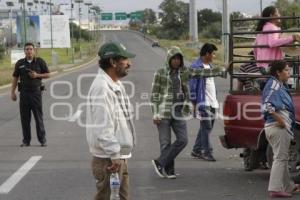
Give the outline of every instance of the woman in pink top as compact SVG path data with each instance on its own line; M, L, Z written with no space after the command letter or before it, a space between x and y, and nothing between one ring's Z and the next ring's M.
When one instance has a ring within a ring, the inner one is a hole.
M268 60L272 61L277 60L281 60L284 58L284 54L280 48L280 46L284 45L289 44L295 41L300 40L300 36L295 34L291 36L282 37L280 33L269 33L267 34L258 34L256 38L255 45L266 45L270 48L254 48L254 53L256 61L264 60ZM281 19L261 19L258 23L256 31L276 31L281 30L280 25ZM262 17L281 17L277 8L273 6L269 6L264 9L262 13ZM260 67L260 70L264 75L268 69L269 63L265 63L257 62L257 66Z

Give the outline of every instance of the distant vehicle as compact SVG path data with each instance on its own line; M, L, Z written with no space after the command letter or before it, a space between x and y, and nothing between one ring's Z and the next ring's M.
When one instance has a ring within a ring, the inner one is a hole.
M159 42L158 41L154 41L152 44L152 47L160 47Z
M224 126L225 135L220 136L220 139L223 146L228 149L233 148L243 148L244 150L241 156L244 161L244 167L247 172L261 167L261 163L267 161L268 167L271 167L273 160L273 154L272 149L265 137L264 122L261 112L261 90L253 88L253 90L237 90L233 89L234 79L239 79L241 78L255 81L255 79L264 77L260 74L258 75L254 73L241 73L234 70L234 64L241 64L254 62L248 59L249 56L239 55L236 50L240 48L247 48L252 49L256 46L245 44L246 45L236 44L236 35L241 39L243 33L245 35L249 38L249 34L255 35L257 32L250 31L240 32L236 32L232 23L243 21L240 19L231 19L231 25L232 29L230 35L230 72L230 90L223 104ZM289 58L288 61L290 66L293 70L291 77L294 81L290 88L290 91L295 104L296 117L295 138L294 145L291 145L289 156L289 166L292 172L299 169L300 157L300 86L299 63L298 58ZM300 17L283 17L280 19L300 19ZM279 32L288 32L288 30L282 30ZM300 46L299 44L295 44L292 46ZM243 19L249 21L254 19ZM298 28L295 32L300 30Z

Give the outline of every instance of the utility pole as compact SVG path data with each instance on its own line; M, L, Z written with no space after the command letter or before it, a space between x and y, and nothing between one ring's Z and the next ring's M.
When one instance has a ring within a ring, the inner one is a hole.
M262 15L263 8L263 4L262 0L260 0L260 12Z
M196 0L190 0L189 9L189 28L190 36L189 36L191 41L194 42L198 42L198 20L196 6Z
M80 4L83 3L83 0L75 0L76 3L78 3L78 10L79 24L79 41L78 39L79 47L79 55L80 59L82 58L81 49L81 40L80 42L81 38L81 9Z
M224 48L224 60L225 64L228 64L229 62L229 36L230 32L229 27L229 19L228 4L228 0L223 0L222 24L222 41Z
M71 17L70 22L71 20L71 27L70 25L71 31L70 29L71 33L71 48L72 54L71 52L72 56L72 61L73 65L75 63L74 58L74 52L73 37L74 39L73 34L73 25L74 27L73 20L73 5L74 7L73 3L73 0L71 0Z

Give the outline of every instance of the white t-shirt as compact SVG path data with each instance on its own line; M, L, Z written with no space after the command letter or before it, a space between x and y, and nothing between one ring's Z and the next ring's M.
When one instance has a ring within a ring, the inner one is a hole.
M210 78L206 78L206 82L205 95L205 104L206 106L210 106L214 108L219 108L219 104L216 97L216 89L214 79L213 77L208 77ZM205 69L209 69L210 67L211 66L207 64L203 64L203 66Z

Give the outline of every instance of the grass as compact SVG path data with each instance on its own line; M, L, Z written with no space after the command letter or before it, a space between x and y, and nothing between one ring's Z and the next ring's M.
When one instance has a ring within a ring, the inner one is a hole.
M10 57L10 53L9 53L1 60L0 61L0 85L4 85L10 83L12 75L14 68L15 67L11 65ZM83 41L80 43L81 47L82 57L83 59L87 59L95 55L96 55L98 48L97 43L98 42L94 41L89 42ZM72 64L72 52L70 48L56 48L52 50L57 53L58 57L58 65ZM39 48L37 49L36 50L36 55L44 59L48 65L50 71L54 71L58 69L58 67L57 66L53 66L52 62L51 53L51 49L43 49ZM74 52L74 59L76 60L80 59L80 56L79 51L75 51L77 52ZM80 44L75 41L73 42L74 46L80 46L78 45Z

